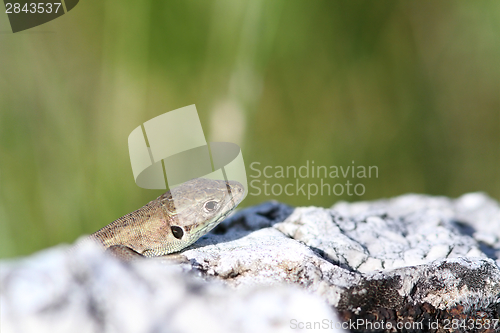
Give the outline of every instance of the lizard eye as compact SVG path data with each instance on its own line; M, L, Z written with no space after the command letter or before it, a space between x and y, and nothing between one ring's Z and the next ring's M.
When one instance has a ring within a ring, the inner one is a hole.
M175 238L180 239L183 237L184 232L182 228L178 226L172 226L171 228L172 234L173 234Z
M213 211L216 207L217 206L217 202L215 201L210 201L206 202L204 206L205 210L209 212Z

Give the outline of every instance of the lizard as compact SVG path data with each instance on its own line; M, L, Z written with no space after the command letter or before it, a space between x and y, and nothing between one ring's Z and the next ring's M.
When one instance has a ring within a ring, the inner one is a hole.
M139 209L121 217L90 235L88 239L92 240L101 245L114 256L125 260L129 260L141 257L156 257L180 251L193 243L211 230L227 216L243 200L245 188L237 181L212 180L203 178L195 178L180 185L168 191Z

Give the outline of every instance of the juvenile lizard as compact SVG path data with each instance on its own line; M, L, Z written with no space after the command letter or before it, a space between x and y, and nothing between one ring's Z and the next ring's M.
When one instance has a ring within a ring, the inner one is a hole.
M155 257L179 251L193 243L202 236L210 231L230 213L243 199L244 189L240 182L232 181L212 180L201 178L197 178L182 184L158 197L141 208L118 219L89 236L89 238L104 246L113 255L123 259L131 259L142 256L147 257Z

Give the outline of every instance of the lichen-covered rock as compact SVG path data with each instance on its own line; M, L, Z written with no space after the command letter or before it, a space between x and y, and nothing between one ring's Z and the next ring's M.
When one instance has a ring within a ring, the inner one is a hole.
M42 331L47 327L63 329L73 327L85 332L142 331L207 332L207 326L219 332L294 331L322 328L332 331L341 326L331 309L339 313L347 329L354 332L362 332L370 329L352 323L392 323L391 327L382 327L378 331L385 332L398 331L398 324L416 323L421 325L407 331L436 332L460 331L475 332L500 332L500 211L499 204L482 193L471 193L456 199L418 195L406 195L386 200L352 203L339 202L329 209L313 207L294 208L275 202L269 202L237 212L193 245L178 254L130 263L122 263L85 246L77 249L71 254L58 249L16 262L2 263L1 322L13 331ZM451 325L453 320L469 324L468 330ZM195 326L198 318L205 326Z
M294 283L322 297L344 314L344 318L354 320L360 318L346 313L360 314L383 310L379 317L384 318L382 313L414 306L421 312L432 308L434 320L456 318L448 314L446 310L455 311L459 307L468 320L493 320L500 317L500 209L499 204L482 193L471 193L454 200L448 198L419 195L407 195L387 200L353 203L338 203L329 209L313 207L298 207L290 214L289 207L276 203L267 203L240 212L224 222L215 234L208 235L182 253L191 263L184 268L198 271L202 276L220 279L233 286L242 286L265 283L270 284ZM386 317L396 321L405 315ZM496 330L500 331L500 324L497 320Z
M286 221L274 226L287 235L321 251L327 259L341 266L364 273L429 263L438 259L464 257L490 258L498 260L500 253L500 210L494 201L481 194L469 194L455 201L445 198L436 198L414 195L408 195L389 200L348 204L342 203L337 204L330 209L322 209L313 207L297 208ZM485 234L489 234L489 242L484 244ZM477 208L479 204L488 214Z

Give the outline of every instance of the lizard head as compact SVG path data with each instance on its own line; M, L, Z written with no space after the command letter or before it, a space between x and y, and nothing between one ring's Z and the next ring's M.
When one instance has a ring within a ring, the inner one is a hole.
M156 249L153 248L143 255L159 255L178 251L188 246L207 233L211 230L220 222L242 201L245 191L244 187L237 181L214 180L202 178L196 178L182 184L167 192L158 198L161 204L161 209L167 218L167 223L162 227L163 238L162 242L158 244ZM168 243L168 249L165 248Z

